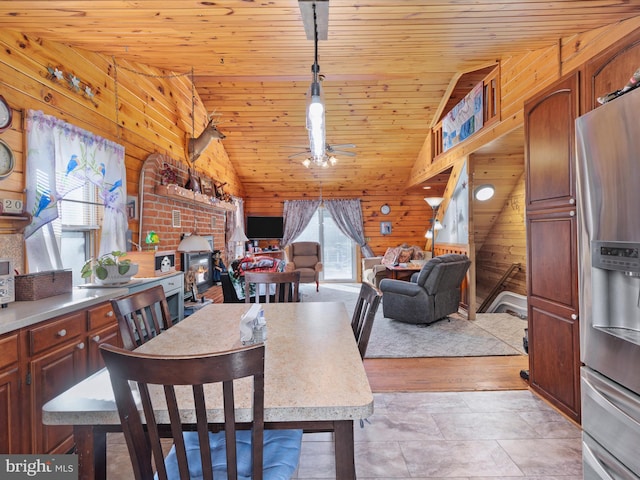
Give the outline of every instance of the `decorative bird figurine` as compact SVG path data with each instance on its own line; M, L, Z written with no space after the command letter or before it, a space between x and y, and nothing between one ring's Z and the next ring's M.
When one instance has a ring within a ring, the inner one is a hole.
M49 205L52 201L52 197L49 192L45 192L41 195L36 212L33 217L39 217L40 213L49 206Z
M73 154L74 155L71 155L70 159L67 165L67 168L65 176L68 176L70 172L72 172L78 165L77 159L78 159L77 155Z
M120 179L116 181L109 190L109 192L112 192L118 188L122 185L122 180Z

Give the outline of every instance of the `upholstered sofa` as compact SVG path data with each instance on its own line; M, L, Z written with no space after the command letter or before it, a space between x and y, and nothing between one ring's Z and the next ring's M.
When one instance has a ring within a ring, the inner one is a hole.
M380 283L380 289L383 293L382 301L384 317L415 324L429 324L444 318L449 314L457 312L461 298L461 284L471 263L467 255L451 254L446 254L431 259L426 262L420 271L413 274L410 282L384 278Z
M406 243L396 247L389 247L383 256L369 257L362 259L362 281L368 282L378 287L381 280L386 277L386 266L401 263L407 263L413 260L422 260L431 258L431 252L424 252L419 246L410 246Z

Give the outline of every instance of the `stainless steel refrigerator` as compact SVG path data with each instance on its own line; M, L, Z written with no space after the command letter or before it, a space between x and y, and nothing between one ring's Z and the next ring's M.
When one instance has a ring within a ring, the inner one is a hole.
M581 359L584 365L581 369L581 380L584 478L640 479L640 89L636 89L576 119L579 250L579 263Z

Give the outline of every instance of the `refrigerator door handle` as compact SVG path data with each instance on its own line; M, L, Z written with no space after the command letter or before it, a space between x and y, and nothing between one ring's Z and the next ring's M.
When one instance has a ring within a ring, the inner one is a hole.
M624 418L620 419L627 424L634 425L637 429L640 424L640 410L639 405L627 396L623 390L617 389L606 383L602 382L590 375L586 379L583 375L583 380L591 389L591 397L600 407L611 412L613 408L615 413L611 414Z
M596 456L589 447L589 446L583 443L583 461L586 466L597 475L598 478L605 480L615 480L613 476L609 474Z

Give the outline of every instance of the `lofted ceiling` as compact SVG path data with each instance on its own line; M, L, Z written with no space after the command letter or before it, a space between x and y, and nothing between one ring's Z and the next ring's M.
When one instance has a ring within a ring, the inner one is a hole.
M631 0L552 0L546 1L462 0L329 0L328 39L319 41L318 57L326 100L327 144L355 144L356 157L339 156L336 167L307 169L301 165L302 156L287 158L309 146L305 124L305 95L310 83L314 53L313 42L306 38L297 0L222 0L218 1L172 0L55 0L0 2L0 27L179 73L194 71L196 89L209 111L220 114L220 130L227 134L223 144L245 187L259 186L277 192L315 190L319 180L328 192L381 189L403 191L429 129L445 106L444 94L462 73L485 69L502 57L557 44L558 39L638 15L640 2ZM471 87L462 83L453 98L462 96Z

